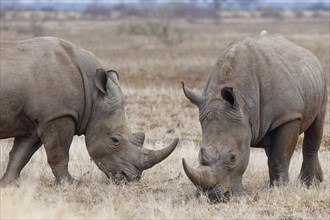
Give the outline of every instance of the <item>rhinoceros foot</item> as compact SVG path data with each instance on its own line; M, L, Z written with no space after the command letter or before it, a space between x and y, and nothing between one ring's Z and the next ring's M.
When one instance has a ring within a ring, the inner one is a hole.
M313 157L313 160L304 160L302 166L301 171L299 177L301 182L308 187L312 185L312 184L316 184L317 185L323 181L323 174L318 158L314 159Z
M10 187L14 186L15 187L19 187L19 179L14 179L2 178L0 181L0 188Z
M84 185L83 182L84 181L78 180L74 178L70 175L65 175L67 176L61 176L63 177L56 178L55 183L56 186L64 186L68 185L76 187L82 187Z

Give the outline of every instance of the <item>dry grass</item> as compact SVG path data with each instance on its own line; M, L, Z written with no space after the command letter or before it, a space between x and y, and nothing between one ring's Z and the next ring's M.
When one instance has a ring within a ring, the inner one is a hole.
M245 174L244 184L246 188L247 195L233 199L227 204L210 205L204 196L197 200L194 196L195 189L182 170L181 159L183 155L189 162L196 161L198 148L194 141L182 141L179 146L169 158L160 164L149 170L145 171L141 181L124 186L113 185L96 167L90 160L84 145L83 138L76 138L72 146L71 153L70 170L74 177L83 180L85 185L79 188L68 186L56 188L53 184L53 177L47 164L44 149L37 152L22 174L20 188L12 187L1 189L1 219L19 218L23 219L86 218L120 218L153 219L157 218L176 219L206 218L211 219L246 218L250 219L261 218L308 218L329 219L330 188L328 184L330 176L330 151L323 149L320 154L325 180L320 186L314 186L309 189L301 186L296 180L299 173L302 160L301 151L295 152L290 169L291 182L287 187L268 189L268 173L266 156L262 150L252 150L249 166ZM8 145L1 148L1 172L4 171L9 149L8 142L1 145ZM145 146L151 148L159 148L163 146L162 140L151 144L150 140Z
M84 185L78 189L72 186L54 187L53 177L43 148L38 151L22 172L20 186L0 189L0 219L48 219L89 218L94 219L117 218L153 219L157 218L176 219L206 218L213 219L222 219L233 218L237 219L276 218L284 219L301 218L330 219L330 121L328 113L320 155L320 159L324 174L324 182L309 189L301 186L297 180L302 161L301 148L301 137L291 163L290 170L291 183L285 187L269 189L267 159L262 149L252 149L249 165L243 181L247 195L232 199L229 203L212 205L203 197L196 199L194 195L195 188L184 174L180 160L184 156L191 165L197 165L198 144L201 138L201 132L197 114L197 109L186 100L181 90L180 81L184 81L196 91L201 91L209 71L223 49L234 39L259 33L262 29L266 29L271 33L280 34L309 49L321 60L327 74L329 74L329 28L327 19L315 19L271 21L269 20L243 20L226 21L219 26L208 20L202 20L191 23L181 20L172 23L173 27L180 27L187 31L182 43L174 46L167 46L154 36L132 35L126 34L118 35L117 29L131 21L84 21L48 20L42 23L44 35L58 36L92 51L98 56L106 67L118 70L122 87L127 100L126 110L129 124L133 131L146 130L147 139L145 147L157 149L163 147L176 137L180 138L180 144L170 157L150 170L145 171L141 181L123 186L113 185L89 158L84 142L84 137L76 137L71 149L69 169L74 177L83 181ZM23 21L14 21L6 20L6 24L11 28L1 30L1 40L10 39L25 39L33 36L32 32L17 32L17 28L25 25ZM5 172L12 140L1 140L0 145L0 176ZM133 22L146 22L137 19Z

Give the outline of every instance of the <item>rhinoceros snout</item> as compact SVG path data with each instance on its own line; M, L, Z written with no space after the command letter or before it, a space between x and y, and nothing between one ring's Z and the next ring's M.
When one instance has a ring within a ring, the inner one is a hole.
M123 171L122 172L118 172L113 176L112 180L114 184L118 185L123 184L127 184L129 182L136 181L140 180L141 176L141 174L128 175L128 174Z
M198 198L203 195L207 197L208 198L208 202L213 203L225 203L229 202L233 194L232 190L220 191L218 187L213 187L213 188L205 190L204 190L201 188L197 188L195 195Z
M232 191L230 190L223 192L217 190L217 187L215 187L207 192L207 197L208 195L209 202L214 203L225 203L229 202L230 199L233 195Z

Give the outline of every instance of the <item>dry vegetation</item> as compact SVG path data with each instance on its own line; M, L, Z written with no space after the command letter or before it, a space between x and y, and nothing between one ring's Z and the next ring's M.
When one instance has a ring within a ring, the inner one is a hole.
M180 144L170 157L150 170L145 171L141 181L123 186L113 185L89 158L84 142L84 137L76 137L72 145L69 169L74 177L83 181L84 185L78 188L72 186L54 187L54 180L43 148L38 151L22 172L20 187L12 187L2 188L0 194L0 219L20 219L117 218L153 219L158 218L175 219L226 219L230 218L241 219L271 218L282 219L310 218L317 219L330 219L330 121L328 113L320 154L320 159L324 174L324 182L309 189L301 186L297 180L302 160L301 137L291 163L290 170L291 183L285 187L269 189L267 161L265 153L259 149L252 149L249 165L243 180L247 195L232 199L229 203L212 205L203 197L196 199L194 195L195 188L184 174L180 158L185 157L190 164L197 165L198 144L201 138L201 132L197 114L197 109L186 100L181 90L180 81L184 81L196 91L201 91L209 71L223 49L233 40L254 35L265 29L272 34L280 34L313 52L320 60L329 76L329 17L308 17L298 18L288 16L279 20L270 18L262 19L244 14L237 18L227 18L220 23L205 19L199 19L192 21L180 19L166 21L132 18L108 20L104 19L91 20L85 19L79 20L76 14L58 14L56 19L35 16L31 19L32 14L18 14L28 19L13 18L8 12L1 20L1 40L16 40L25 39L40 35L56 36L65 39L94 52L101 60L105 67L117 70L127 102L126 111L129 124L133 131L146 130L147 139L145 147L159 149L176 137L180 138ZM12 140L1 140L0 145L0 176L5 172ZM137 27L156 28L156 32L132 32L132 28ZM163 26L168 26L168 42L164 41ZM65 16L71 16L69 21Z

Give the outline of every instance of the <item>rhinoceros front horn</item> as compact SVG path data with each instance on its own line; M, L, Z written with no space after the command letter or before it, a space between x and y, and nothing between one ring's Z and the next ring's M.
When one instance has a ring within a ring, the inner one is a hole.
M201 188L205 190L208 189L213 188L217 183L215 178L212 173L212 170L210 166L201 166L196 169L190 168L187 164L184 158L182 160L184 170L186 174L191 181L197 188Z
M158 163L159 163L170 155L176 147L178 143L179 139L175 139L174 142L167 147L164 148L160 150L154 150L144 149L144 153L143 151L144 156L142 157L141 166L142 170L144 170L152 167Z

